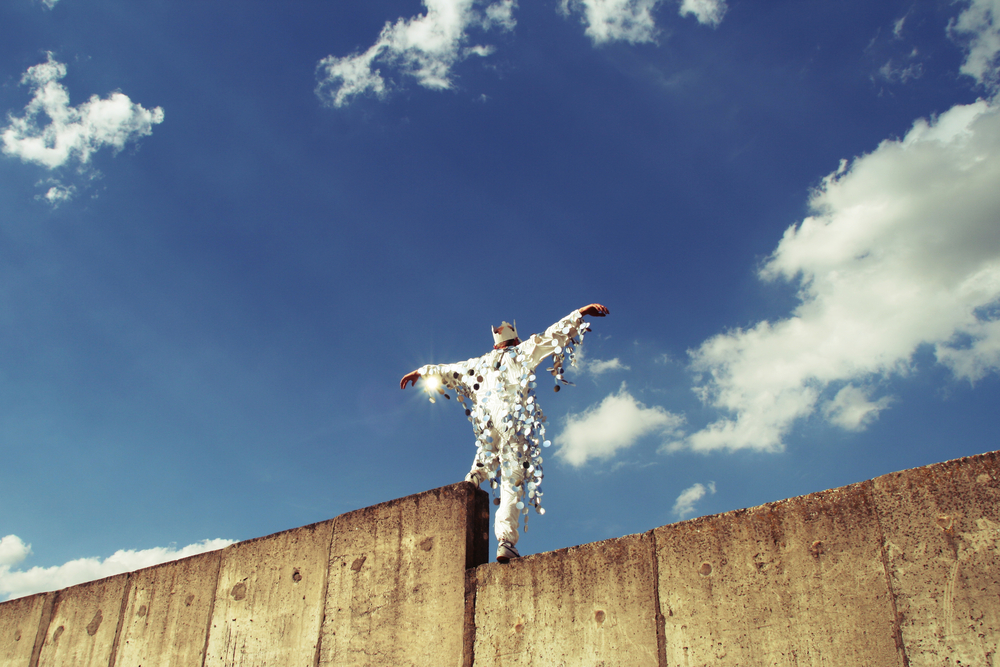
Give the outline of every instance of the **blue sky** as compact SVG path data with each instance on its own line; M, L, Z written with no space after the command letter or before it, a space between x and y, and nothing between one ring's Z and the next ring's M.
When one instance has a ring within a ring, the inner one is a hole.
M1000 103L997 99L1000 4L996 1L727 0L403 0L198 3L9 0L0 10L0 597L53 588L305 524L463 479L475 452L470 426L456 407L398 387L400 376L426 363L465 360L490 349L490 325L516 318L520 332L540 331L575 308L598 301L611 309L588 336L573 388L538 392L556 442L546 464L546 516L532 516L521 553L551 550L856 482L885 473L995 449L1000 361Z

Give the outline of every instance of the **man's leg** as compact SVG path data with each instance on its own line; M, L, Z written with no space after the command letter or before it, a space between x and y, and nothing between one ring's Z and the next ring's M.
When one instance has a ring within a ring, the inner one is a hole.
M518 526L519 528L520 511L516 506L518 499L518 494L514 487L512 482L520 482L519 476L511 480L502 479L500 501L496 514L494 530L498 542L497 561L506 562L511 558L520 557L515 547L519 537Z
M484 481L492 477L493 473L496 469L499 461L496 451L489 451L482 449L478 449L477 454L474 458L470 471L466 476L465 481L471 482L478 486ZM496 448L499 445L500 439L499 433L493 429L487 430L487 435L492 438Z
M494 530L498 542L508 542L512 548L517 542L520 536L518 531L520 512L516 506L518 494L511 484L501 478L500 487L500 497L494 525ZM464 480L479 485L491 477L498 464L498 457L484 464L477 457Z
M495 455L485 460L481 459L482 453L474 459L470 472L465 476L465 481L471 482L478 486L488 479L493 476L493 472L497 467L498 459Z

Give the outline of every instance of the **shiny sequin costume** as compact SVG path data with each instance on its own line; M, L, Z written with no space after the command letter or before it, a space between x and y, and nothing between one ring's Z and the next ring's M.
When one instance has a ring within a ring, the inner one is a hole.
M575 364L573 345L580 345L588 326L578 309L539 334L535 334L517 345L494 350L480 357L454 364L422 366L418 371L432 402L442 396L450 398L453 392L473 425L477 444L477 452L470 474L473 481L480 482L490 478L494 494L499 487L500 495L494 529L498 541L517 542L520 515L524 514L526 530L528 507L533 505L539 514L544 514L541 504L543 471L542 449L552 444L545 436L545 418L536 399L536 366L548 356L553 355L553 363L549 370L556 379L555 391L559 390L560 384L572 384L563 378L565 363Z

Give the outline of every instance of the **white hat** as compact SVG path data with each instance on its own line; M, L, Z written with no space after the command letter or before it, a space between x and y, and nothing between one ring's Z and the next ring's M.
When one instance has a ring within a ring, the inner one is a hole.
M517 338L516 323L512 324L504 321L497 327L493 327L492 329L495 346L507 341L512 340Z

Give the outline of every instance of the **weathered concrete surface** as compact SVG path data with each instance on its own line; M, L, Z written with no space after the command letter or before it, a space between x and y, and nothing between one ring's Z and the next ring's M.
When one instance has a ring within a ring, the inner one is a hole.
M971 665L989 667L1000 664L1000 512L1000 456L996 452L887 475L873 480L874 496L885 541L885 549L903 640L911 666Z
M866 483L655 529L661 610L665 617L666 664L671 666L738 665L747 667L779 665L904 666L905 660L897 646L892 601L884 568L874 510Z
M505 565L493 564L478 568L476 572L475 629L475 666L535 665L549 667L568 665L592 665L634 667L659 665L656 610L656 580L652 534L647 533L619 538L522 558Z
M314 665L326 591L327 567L333 524L331 520L236 544L223 549L204 667L245 667L269 665Z
M4 604L0 616L0 667L27 667L31 660L35 644L35 640L47 598L51 598L53 594L43 593L13 600Z
M221 551L214 551L132 573L118 648L116 664L121 667L141 665L167 667L202 666L221 558Z
M321 643L320 665L372 665L457 667L463 663L465 612L465 570L485 558L485 550L472 542L484 540L489 520L487 494L467 483L444 487L336 517L330 558L329 585Z
M106 667L110 664L129 575L123 574L57 591L52 614L40 652L38 663L39 667Z
M0 604L0 667L203 665L321 665L518 665L799 666L1000 667L1000 453L992 453L883 476L871 481L763 506L657 528L647 533L531 556L507 565L487 564L488 494L464 482L357 511L326 522L234 545L224 550L78 586Z

